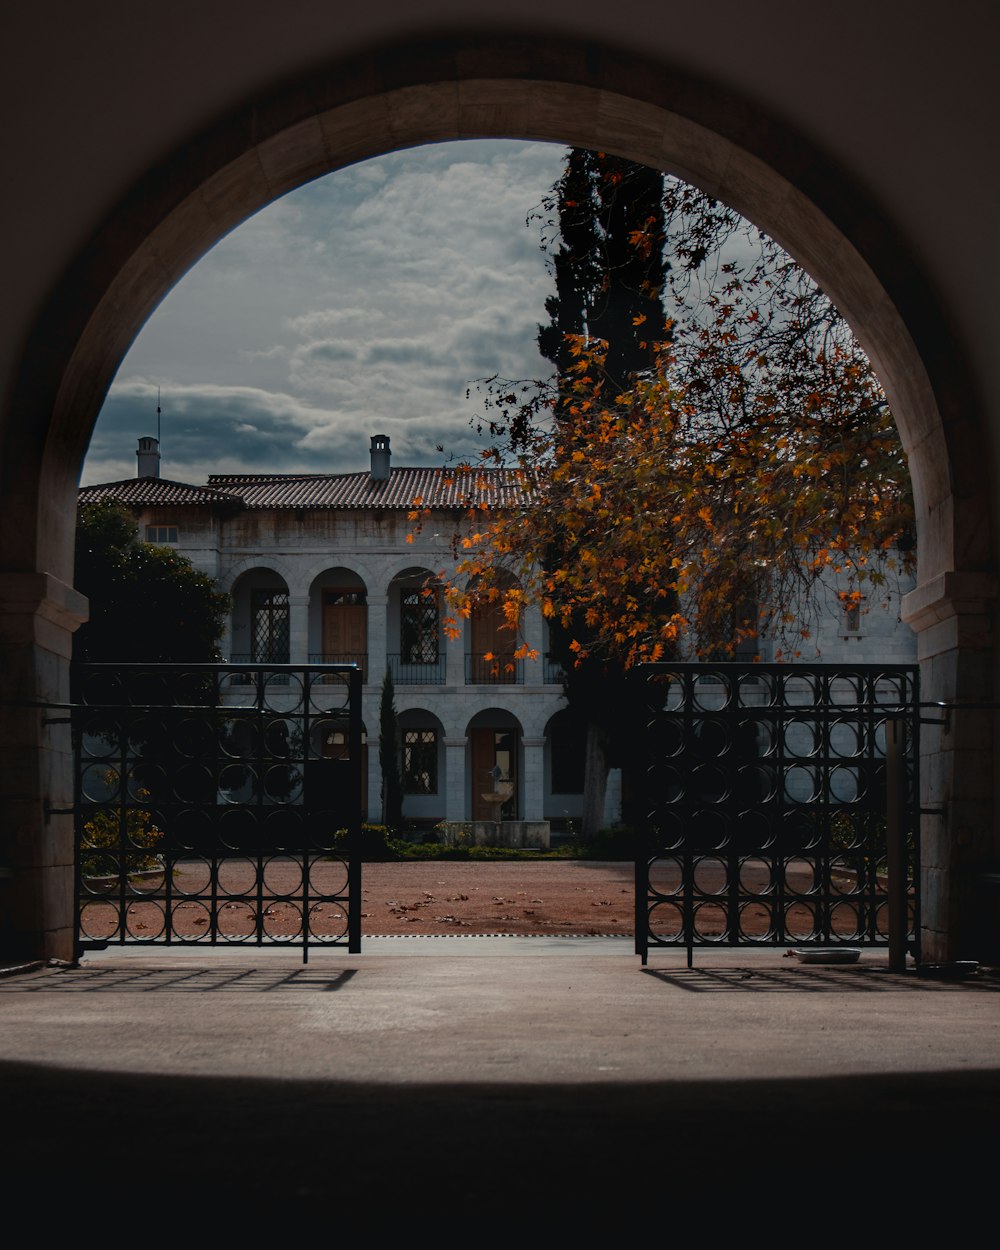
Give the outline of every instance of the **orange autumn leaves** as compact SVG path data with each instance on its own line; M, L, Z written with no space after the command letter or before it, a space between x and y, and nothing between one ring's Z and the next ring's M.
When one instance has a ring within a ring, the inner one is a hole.
M508 627L516 632L528 600L538 601L544 616L580 633L569 645L579 659L594 651L634 664L688 652L724 655L762 628L808 638L808 595L827 569L847 577L850 585L883 583L897 562L896 546L913 521L905 459L875 377L847 348L833 347L828 358L812 362L808 394L780 394L780 384L745 387L737 374L726 380L726 407L705 408L686 393L670 346L661 345L653 374L613 397L606 395L603 374L604 344L572 342L574 365L559 394L536 401L556 419L537 420L505 463L515 502L501 511L474 504L467 512L456 575L445 584L451 631L479 605L500 604ZM484 464L495 466L503 459L496 445L483 453ZM534 654L523 642L516 655Z

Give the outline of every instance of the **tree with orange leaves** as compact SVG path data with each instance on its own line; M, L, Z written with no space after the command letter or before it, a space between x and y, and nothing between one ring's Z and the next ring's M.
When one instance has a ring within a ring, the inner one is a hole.
M652 367L631 375L625 387L607 372L608 343L587 333L564 335L569 363L558 382L509 384L492 379L487 388L483 463L506 466L522 486L515 505L502 510L474 509L449 602L460 611L481 595L501 596L496 578L517 578L517 595L537 598L547 619L579 634L569 640L574 655L615 657L627 667L674 653L723 655L762 630L784 639L791 653L803 648L827 569L846 575L852 594L863 584L876 586L913 565L913 514L906 460L886 400L873 369L842 317L816 285L772 240L729 209L685 184L668 178L665 191L670 335L647 343Z
M914 563L910 485L904 454L875 372L840 314L813 281L771 240L732 210L678 180L663 179L663 214L633 214L627 239L640 258L655 256L665 246L670 265L661 269L668 323L660 305L636 307L629 322L632 365L622 374L623 347L599 336L591 314L573 321L557 301L561 342L554 383L486 383L482 463L505 467L519 487L512 505L500 511L473 505L461 543L461 562L446 591L453 613L467 615L478 601L502 602L513 626L527 597L538 601L571 666L567 695L591 710L614 695L618 735L632 719L627 674L636 664L680 655L725 658L766 631L791 659L808 647L812 621L834 570L860 599L860 585L879 586ZM607 286L613 279L578 246L585 280ZM556 270L561 296L573 291L571 257L563 247ZM604 788L590 781L585 830L594 831ZM628 196L628 168L617 162L615 196ZM606 772L601 748L587 777ZM648 195L648 169L636 179Z

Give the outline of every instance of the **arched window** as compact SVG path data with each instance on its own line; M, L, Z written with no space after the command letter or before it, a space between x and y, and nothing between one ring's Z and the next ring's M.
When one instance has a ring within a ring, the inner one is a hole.
M433 795L438 793L438 731L434 728L404 729L402 736L402 782L404 795Z
M253 662L274 663L289 663L289 599L287 590L264 588L254 588L251 592L251 658Z
M400 645L402 664L436 664L439 658L439 643L440 631L438 594L435 588L413 588L402 591L400 603Z

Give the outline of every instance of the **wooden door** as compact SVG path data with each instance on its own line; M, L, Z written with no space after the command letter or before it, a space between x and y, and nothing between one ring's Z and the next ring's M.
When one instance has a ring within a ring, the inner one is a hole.
M367 631L367 610L361 592L345 592L331 591L324 594L323 629L323 656L328 661L356 662L366 669Z
M505 627L506 621L501 603L489 603L477 608L472 617L472 648L473 682L485 684L505 684L513 682L515 677L514 653L517 645L514 631Z
M516 819L517 807L517 731L513 729L499 730L488 728L475 728L470 731L470 744L472 803L472 820ZM503 777L513 785L513 793L498 811L496 805L487 801L483 796L494 791L495 783L492 771L499 763Z

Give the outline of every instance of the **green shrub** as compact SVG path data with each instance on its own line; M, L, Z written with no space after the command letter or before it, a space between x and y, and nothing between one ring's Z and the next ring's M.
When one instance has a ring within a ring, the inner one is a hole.
M85 877L118 876L123 869L127 873L152 870L162 866L160 858L153 852L165 836L153 822L153 813L143 808L126 808L123 815L124 831L123 837L121 808L113 807L98 809L83 825L81 863L81 874ZM111 790L118 785L118 774L110 768L104 778ZM141 801L149 797L149 791L139 789L137 797Z
M409 844L394 837L393 830L386 825L376 824L362 824L360 832L360 847L361 859L366 862L384 862L399 859ZM337 850L344 854L347 849L348 829L339 829L335 835L334 844Z

